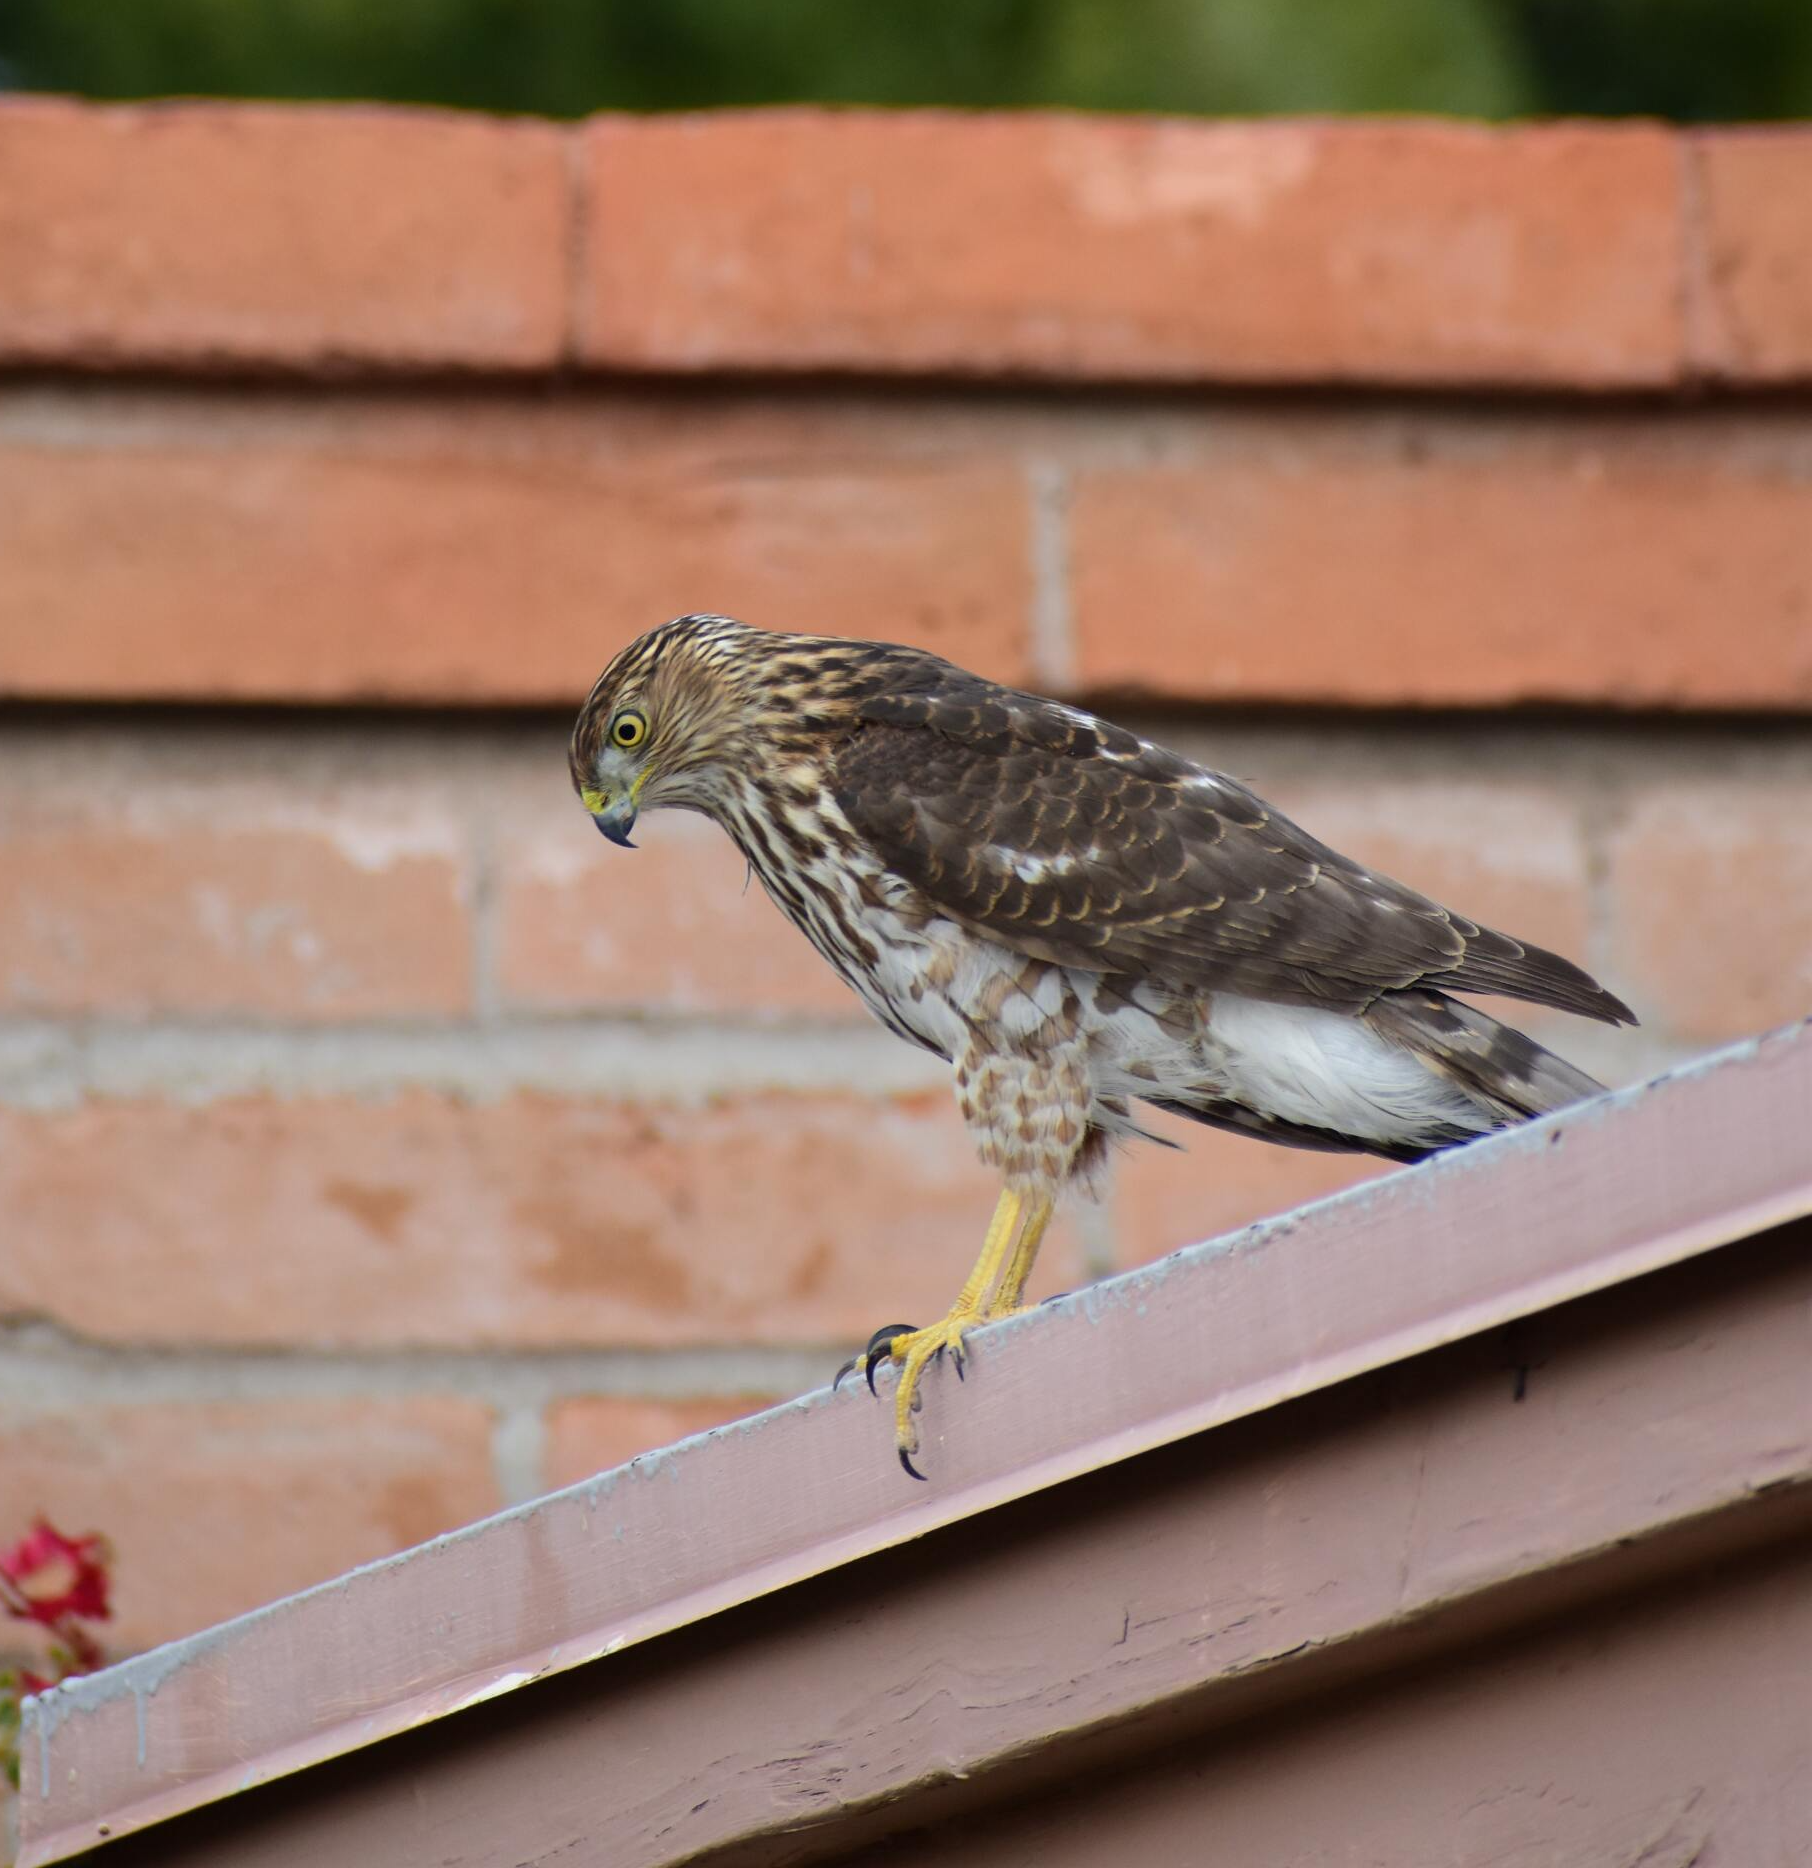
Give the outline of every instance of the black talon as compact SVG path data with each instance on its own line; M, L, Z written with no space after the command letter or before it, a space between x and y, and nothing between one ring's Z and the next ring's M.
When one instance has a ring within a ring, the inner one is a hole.
M891 1324L882 1327L872 1335L864 1351L850 1366L862 1365L871 1394L879 1397L875 1384L875 1372L896 1337L914 1333L914 1326L907 1324Z
M840 1366L833 1379L833 1392L838 1390L843 1379L858 1366L861 1357L853 1357Z
M912 1463L911 1457L905 1449L898 1449L898 1456L904 1471L913 1478L922 1482L926 1482L926 1476L917 1470Z

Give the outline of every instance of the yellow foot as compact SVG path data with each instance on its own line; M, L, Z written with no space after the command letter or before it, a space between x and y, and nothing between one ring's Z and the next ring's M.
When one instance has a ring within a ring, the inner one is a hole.
M834 1386L853 1369L861 1368L873 1393L876 1369L887 1359L901 1365L895 1392L895 1446L903 1469L916 1480L924 1478L911 1461L920 1446L913 1419L919 1405L919 1385L926 1366L948 1349L960 1380L964 1374L964 1333L976 1324L1017 1313L1023 1306L1023 1293L1052 1208L1050 1198L1025 1196L1009 1188L1001 1195L980 1256L949 1315L924 1330L899 1323L876 1330L863 1353L839 1369Z
M959 1379L963 1378L965 1358L964 1333L984 1319L980 1309L956 1309L933 1326L896 1333L877 1332L863 1359L864 1370L872 1392L876 1367L887 1359L900 1365L895 1392L895 1445L903 1470L916 1479L925 1479L912 1462L920 1446L913 1417L920 1406L919 1386L925 1368L948 1348Z

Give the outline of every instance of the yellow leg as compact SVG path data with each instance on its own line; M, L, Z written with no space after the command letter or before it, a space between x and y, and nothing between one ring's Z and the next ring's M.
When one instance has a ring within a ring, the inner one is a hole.
M1040 1244L1054 1211L1054 1200L1042 1198L1028 1203L1022 1227L998 1290L985 1313L990 1319L1010 1315L1023 1307L1025 1289L1034 1266Z
M979 1256L953 1307L952 1314L964 1313L979 1314L984 1308L987 1295L993 1287L1019 1227L1020 1218L1026 1207L1024 1197L1006 1188L1000 1196Z
M910 1457L919 1447L913 1419L922 1371L943 1349L950 1349L960 1373L962 1364L964 1331L985 1316L985 1302L1012 1248L1027 1201L1009 1188L1002 1192L979 1256L951 1311L938 1324L894 1337L883 1352L901 1365L895 1395L896 1446L903 1466L913 1477L924 1477L913 1468Z

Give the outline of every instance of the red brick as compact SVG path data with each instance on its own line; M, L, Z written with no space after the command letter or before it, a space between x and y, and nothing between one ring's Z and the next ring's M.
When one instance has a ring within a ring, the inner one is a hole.
M1102 377L1634 385L1672 382L1680 372L1678 158L1672 135L1644 125L1494 129L1434 122L1210 124L1035 115L794 111L696 118L601 118L586 130L587 197L579 349L592 364L657 369L833 369Z
M503 1002L526 1010L631 1008L676 1013L726 1012L789 1020L801 1014L853 1022L869 1017L855 995L747 876L742 859L723 832L707 820L676 812L655 813L638 825L634 859L603 847L576 805L556 816L542 811L515 824L498 843L498 980Z
M264 401L224 418L200 405L127 400L121 424L91 410L43 437L0 444L0 694L258 700L555 703L576 706L609 655L634 633L686 610L720 608L767 626L894 637L952 653L998 678L1024 678L1030 588L1027 495L1019 465L1000 455L956 458L897 447L900 422L840 413L625 407L603 421L523 405L367 404L336 408Z
M1551 425L1486 418L1406 424L1390 418L1276 414L1221 424L1206 455L1192 463L1083 471L1072 490L1070 546L1080 681L1087 687L1140 689L1188 700L1487 706L1535 701L1698 708L1796 708L1812 701L1812 485L1777 439L1739 420L1672 426L1637 417Z
M484 1105L419 1090L386 1101L235 1099L193 1105L97 1100L64 1110L0 1110L0 1211L7 1215L7 1249L0 1257L0 1312L42 1313L94 1338L313 1346L858 1343L883 1321L942 1315L974 1259L998 1186L979 1165L947 1093L895 1100L780 1093L727 1098L696 1109L605 1105L524 1093ZM1040 1289L1075 1282L1077 1253L1067 1225L1040 1261Z
M1732 1040L1812 1014L1812 794L1808 788L1695 778L1654 786L1638 799L1611 838L1610 858L1615 944L1621 974L1629 978L1636 1009L1665 1032L1700 1043Z
M561 133L548 126L418 112L200 104L97 108L60 100L11 100L0 106L0 357L35 362L524 368L556 364L565 343L569 211L567 161Z
M457 1014L471 1009L470 876L454 825L430 803L387 808L378 800L297 799L258 779L173 787L118 769L94 773L80 798L21 789L0 806L0 1010L28 1014L233 1015L293 1020Z
M549 1489L573 1484L628 1461L638 1455L766 1408L773 1398L749 1396L715 1396L672 1401L593 1396L566 1400L548 1409L544 1477Z
M1697 302L1704 312L1695 361L1716 374L1739 382L1812 378L1812 130L1800 127L1706 132L1693 136L1690 147L1697 190L1701 247L1694 254Z
M1369 1157L1297 1150L1220 1132L1171 1117L1141 1113L1142 1123L1182 1145L1178 1151L1144 1148L1123 1158L1117 1177L1113 1209L1116 1248L1122 1269L1148 1262L1178 1248L1214 1238L1390 1170L1392 1164Z
M491 1471L489 1414L476 1404L452 1399L165 1403L0 1416L0 1526L22 1529L40 1512L71 1533L103 1532L116 1553L115 1618L103 1635L115 1655L192 1632L486 1514L499 1506Z

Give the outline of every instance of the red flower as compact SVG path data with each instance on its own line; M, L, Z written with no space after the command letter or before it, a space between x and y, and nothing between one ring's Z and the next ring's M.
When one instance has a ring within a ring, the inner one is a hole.
M7 1604L9 1616L51 1626L69 1616L92 1620L109 1619L107 1566L111 1555L104 1539L96 1535L69 1539L41 1518L25 1538L0 1554L0 1575L13 1585L20 1602Z
M34 1695L47 1691L53 1683L50 1679L26 1669L20 1669L18 1676L20 1692L24 1696Z

